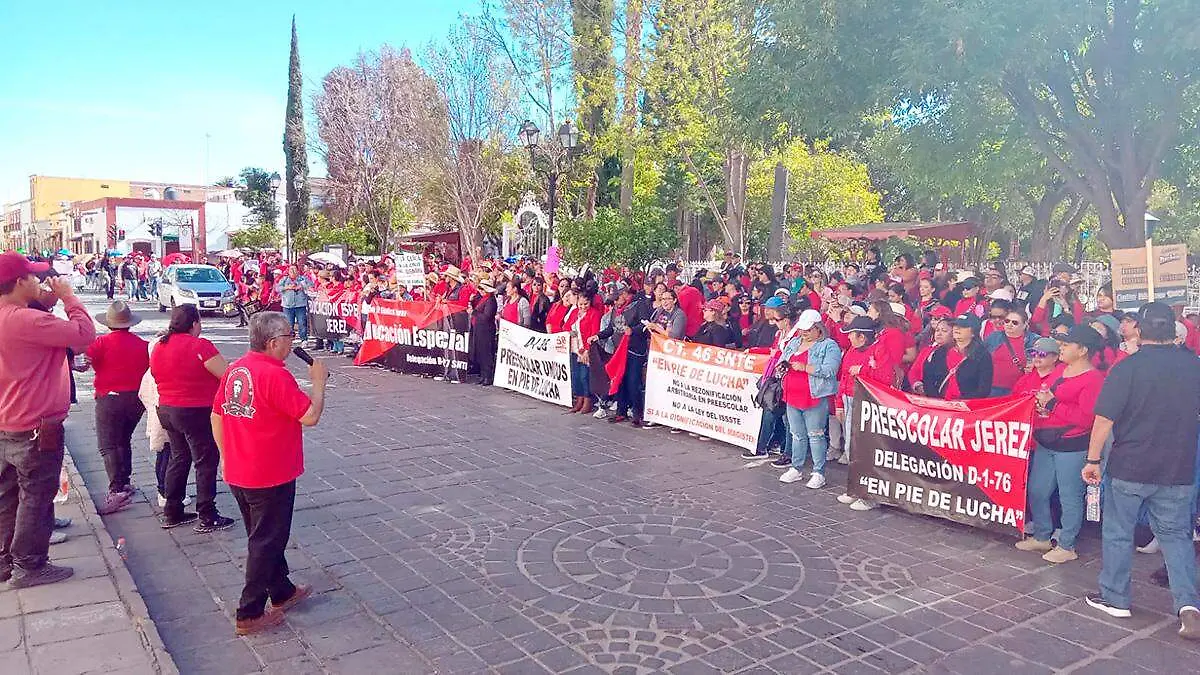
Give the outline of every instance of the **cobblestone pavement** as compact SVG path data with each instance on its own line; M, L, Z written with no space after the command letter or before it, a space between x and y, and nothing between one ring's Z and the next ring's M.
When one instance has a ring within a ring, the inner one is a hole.
M1185 672L1195 667L1200 647L1177 638L1168 593L1147 581L1160 556L1137 556L1133 619L1111 620L1087 608L1080 598L1094 589L1099 563L1097 534L1086 532L1079 546L1080 562L1056 567L1012 548L1013 539L885 508L858 514L835 502L845 469L834 464L825 490L780 484L770 466L747 467L730 446L564 414L560 409L494 388L440 383L329 360L333 374L325 419L306 435L307 472L300 481L289 561L296 580L314 584L318 594L275 632L247 639L233 637L231 615L240 587L246 539L239 529L208 535L158 529L149 500L105 519L112 533L128 539L130 570L181 672L496 673L894 673ZM73 415L69 435L76 461L94 491L103 485L103 466L94 449L89 411ZM230 357L245 347L231 327L205 328ZM136 458L136 481L153 497L151 466L144 452ZM229 515L237 511L223 485L218 505ZM141 326L149 332L162 325L158 318Z

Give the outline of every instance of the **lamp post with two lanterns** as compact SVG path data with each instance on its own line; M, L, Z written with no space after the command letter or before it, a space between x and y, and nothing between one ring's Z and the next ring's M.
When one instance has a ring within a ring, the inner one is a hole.
M567 173L570 161L579 151L579 131L573 122L569 120L563 122L558 129L555 139L545 144L539 144L540 129L531 120L524 120L518 131L518 140L530 151L531 167L536 171L538 167L537 158L539 154L545 159L548 166L549 236L549 243L554 244L554 227L557 202L558 179Z

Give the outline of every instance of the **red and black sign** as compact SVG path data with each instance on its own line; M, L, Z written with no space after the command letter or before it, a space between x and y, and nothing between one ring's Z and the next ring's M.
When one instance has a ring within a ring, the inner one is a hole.
M1035 399L1027 395L960 401L947 401L908 394L895 389L858 379L852 411L851 452L848 493L858 497L991 530L1020 534L1024 527L1028 462L1033 449L1032 426Z
M380 364L399 372L433 376L443 375L449 367L466 373L468 354L469 330L456 328L459 317L465 317L466 306L458 303L390 300L376 298L367 308L362 345L355 357L355 365Z
M330 294L326 288L322 288L317 293L316 297L308 301L308 313L311 320L311 332L314 337L326 340L341 340L360 329L361 322L360 313L361 307L358 293L340 292L336 294Z

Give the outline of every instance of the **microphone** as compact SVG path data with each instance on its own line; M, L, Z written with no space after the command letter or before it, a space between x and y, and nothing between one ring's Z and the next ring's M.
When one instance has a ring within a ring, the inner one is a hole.
M313 357L300 346L293 347L292 353L308 365L312 365L314 361Z

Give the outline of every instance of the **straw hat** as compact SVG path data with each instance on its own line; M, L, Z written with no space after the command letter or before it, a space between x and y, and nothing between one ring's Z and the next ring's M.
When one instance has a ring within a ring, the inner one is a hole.
M114 301L107 309L105 313L93 316L97 322L111 329L123 329L138 325L142 321L141 317L130 309L126 302L122 301Z
M443 276L453 279L461 283L465 282L465 278L458 267L450 265L442 272Z
M494 284L490 279L485 277L481 279L478 283L478 288L486 292L493 293L497 290Z

